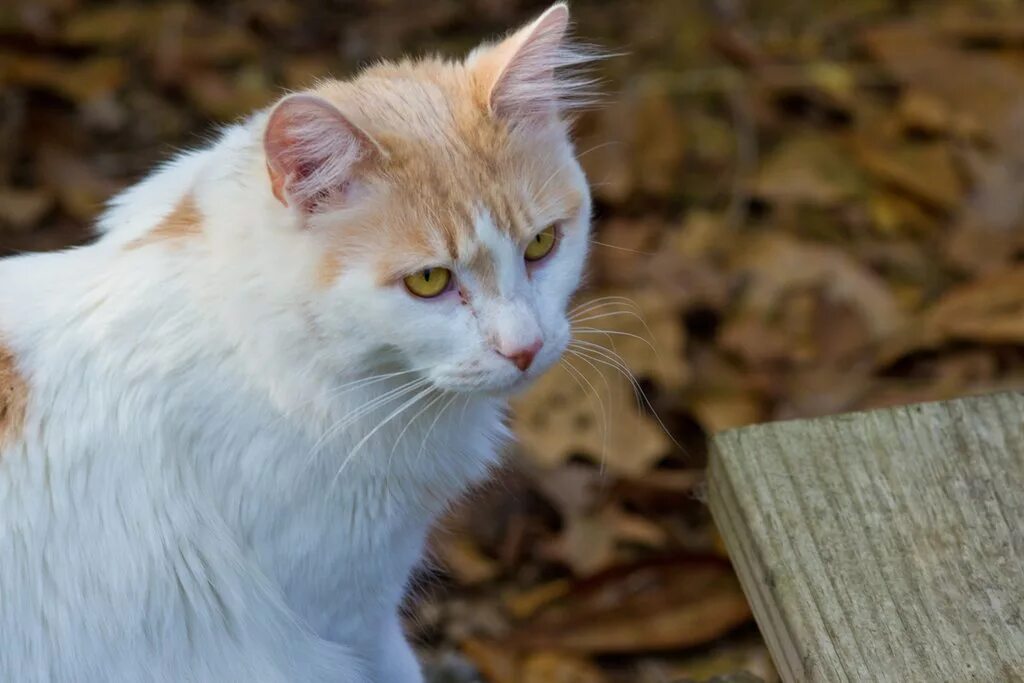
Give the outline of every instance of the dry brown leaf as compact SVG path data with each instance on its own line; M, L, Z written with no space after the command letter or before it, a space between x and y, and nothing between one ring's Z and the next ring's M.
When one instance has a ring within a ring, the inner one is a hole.
M62 26L61 39L68 44L79 46L100 46L104 47L130 45L143 39L145 30L154 20L155 9L139 5L117 4L115 5L86 7L72 14Z
M609 513L602 511L595 513L577 515L563 519L563 530L545 545L544 554L550 560L560 562L570 567L577 576L586 576L608 569L618 561L616 531L610 524Z
M709 641L749 620L750 612L739 585L727 564L717 560L678 559L620 567L581 583L566 598L554 602L511 634L510 641L526 647L536 646L591 653L648 651L695 646Z
M753 181L750 189L751 193L769 202L778 204L801 203L823 206L834 206L852 199L863 193L866 184L859 169L852 163L838 138L820 133L810 132L802 135L786 139L765 162Z
M221 70L208 69L191 71L184 82L186 92L197 108L205 114L219 120L231 120L266 105L273 99L275 92L265 73L258 69L248 68L237 71L229 77Z
M661 680L669 680L684 683L688 681L700 681L708 683L775 683L779 678L767 649L760 637L751 637L739 642L732 642L723 646L717 646L673 662L660 668Z
M917 351L935 349L953 340L990 344L1024 344L1024 268L1016 268L996 273L964 284L948 291L916 320L906 326L899 334L888 340L879 353L877 363L881 367L888 366L900 358Z
M543 376L527 394L515 401L514 428L524 449L535 462L546 467L555 467L564 463L574 455L583 456L615 473L636 474L645 472L669 451L670 442L656 422L638 412L633 396L633 387L623 378L578 362L575 372L559 367Z
M748 282L739 306L742 312L762 320L770 320L780 312L780 306L794 291L809 290L848 304L860 313L872 339L883 339L903 325L904 317L889 287L880 277L836 247L800 241L783 234L766 234L758 238L748 240L737 257L736 269L746 275Z
M46 90L79 103L106 97L122 86L127 76L127 68L123 60L113 57L94 56L87 59L71 61L52 57L31 56L22 54L0 53L0 86L24 86Z
M477 585L494 579L500 573L500 568L497 562L485 556L467 535L437 534L433 540L432 549L436 554L441 565L451 572L462 585Z
M950 291L925 315L925 326L945 339L959 339L994 344L1024 344L1024 268L1016 268L981 279Z
M917 131L932 135L942 135L948 133L952 125L952 115L945 103L940 99L924 91L909 87L900 98L896 114L900 117L902 123L908 131Z
M517 619L524 619L532 615L546 605L568 594L571 589L571 583L566 579L558 579L523 590L512 592L504 596L503 603L510 615Z
M920 237L934 233L938 225L936 218L914 201L896 192L881 188L869 194L868 207L876 230L885 237Z
M948 212L955 210L963 201L965 190L948 145L941 143L902 144L898 146L883 146L874 140L859 136L856 140L855 147L858 158L864 167L885 183L915 198L929 207Z
M44 186L54 193L61 208L70 215L84 222L92 219L100 210L107 199L119 188L85 160L74 155L67 150L52 146L45 146L40 149L37 158L38 172Z
M751 393L719 392L708 392L695 397L691 403L691 408L702 427L709 436L723 430L761 422L765 417L764 407L761 400Z
M507 648L506 644L480 639L469 639L462 643L462 651L474 664L488 683L604 683L607 679L598 667L580 656L546 649L530 652Z
M651 248L657 238L664 230L664 226L654 221L641 221L620 219L607 221L591 240L592 245L589 267L601 277L600 284L605 287L617 287L632 286L644 280L651 256Z
M16 231L22 231L29 230L36 226L45 215L54 206L54 196L52 192L45 190L23 190L11 188L0 188L0 225Z
M488 683L519 683L520 658L517 652L504 645L481 639L465 639L461 644L462 651L481 673Z
M524 663L520 683L602 683L607 680L603 673L592 663L580 657L557 652L538 652L527 657Z
M642 474L668 452L671 442L658 422L642 412L645 407L636 394L636 388L616 365L624 365L638 377L652 377L667 391L680 390L690 376L683 352L685 340L675 308L652 290L631 293L633 303L611 300L581 314L574 325L574 336L584 347L571 350L563 365L541 378L527 394L515 401L514 426L527 453L539 464L552 467L565 462L574 455L584 456L618 474Z
M616 297L579 316L573 326L575 340L586 345L598 344L604 351L592 348L590 360L598 362L594 355L610 360L608 354L620 358L636 377L654 379L663 390L672 392L681 390L689 378L689 369L685 360L685 338L676 305L654 287L637 290L609 290L592 293L594 302L603 297Z
M990 134L998 132L1014 109L1020 106L1024 85L1024 70L1011 66L1008 62L982 52L959 49L922 21L906 21L871 26L861 35L868 51L902 82L942 102L949 110L971 117L975 125L985 128Z

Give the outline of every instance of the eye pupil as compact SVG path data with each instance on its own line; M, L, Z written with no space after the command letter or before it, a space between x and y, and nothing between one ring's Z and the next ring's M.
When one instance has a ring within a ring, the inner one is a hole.
M422 298L432 298L438 296L448 290L453 277L451 271L442 267L434 267L432 268L425 268L404 278L404 282L408 290L415 295Z

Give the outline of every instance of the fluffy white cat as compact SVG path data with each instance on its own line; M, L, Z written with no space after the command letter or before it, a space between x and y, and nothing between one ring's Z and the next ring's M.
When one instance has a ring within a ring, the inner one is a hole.
M524 28L455 62L429 59L374 66L348 82L327 81L231 127L209 148L181 155L112 201L95 244L58 253L21 256L0 261L0 681L295 681L413 683L422 679L396 610L431 523L451 500L486 475L504 438L505 397L556 363L569 341L566 307L580 280L589 241L590 195L569 138L565 113L579 102L580 84L561 70L587 58L566 44L567 8L559 3Z

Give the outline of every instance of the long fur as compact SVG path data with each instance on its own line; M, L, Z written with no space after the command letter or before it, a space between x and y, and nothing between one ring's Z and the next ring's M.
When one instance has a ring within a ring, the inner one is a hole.
M516 33L481 62L444 63L432 60L374 67L349 83L329 82L230 128L210 147L180 156L113 200L95 244L58 253L21 256L0 261L0 380L5 382L0 425L0 681L281 681L416 683L422 675L401 629L397 609L431 523L467 487L486 476L505 438L505 399L556 362L569 340L565 309L580 280L588 243L590 198L563 121L556 113L541 120L503 104L493 112L486 100L525 37ZM401 276L429 266L451 268L456 286L435 300L418 299L405 289ZM544 262L525 264L522 251L534 234L557 224L559 244ZM522 371L502 353L543 341L531 368ZM275 195L272 164L283 159L297 179ZM517 102L534 92L529 78L501 84ZM360 192L336 192L350 182Z

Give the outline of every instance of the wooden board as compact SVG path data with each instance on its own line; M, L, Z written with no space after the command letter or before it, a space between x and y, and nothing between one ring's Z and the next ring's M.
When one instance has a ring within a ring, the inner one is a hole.
M1009 393L810 420L766 424L724 432L713 438L709 496L711 509L782 677L788 681L1024 681L1024 394Z

